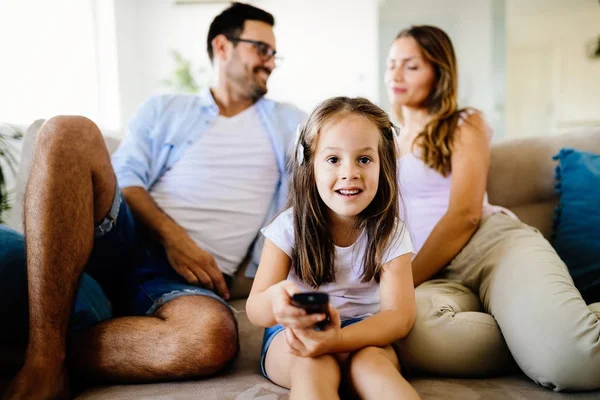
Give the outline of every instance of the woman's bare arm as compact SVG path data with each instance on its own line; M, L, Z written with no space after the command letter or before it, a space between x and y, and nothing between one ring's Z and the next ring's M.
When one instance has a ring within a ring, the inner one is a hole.
M448 210L436 225L412 263L414 285L418 285L429 279L449 263L464 247L479 226L486 187L490 158L490 144L485 121L477 114L473 114L457 129L451 161L452 169L452 180Z

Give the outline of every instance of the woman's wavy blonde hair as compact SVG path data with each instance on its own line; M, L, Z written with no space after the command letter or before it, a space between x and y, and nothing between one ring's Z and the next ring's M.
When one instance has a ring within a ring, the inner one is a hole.
M418 134L413 143L420 151L420 156L424 163L444 176L448 176L451 172L451 158L454 135L461 113L465 109L458 109L457 98L457 61L451 40L444 31L434 26L422 25L418 26L412 26L402 31L396 36L396 40L407 37L414 39L420 48L423 56L432 65L435 75L435 80L433 88L425 103L431 118L422 131Z
M381 134L379 144L380 172L377 192L373 200L358 216L355 227L360 230L364 229L367 239L363 267L362 282L368 282L374 279L378 282L381 274L383 253L397 230L404 235L404 225L399 223L399 193L397 179L397 154L393 126L388 115L380 108L364 98L335 97L324 101L315 109L300 130L295 155L291 161L292 178L288 205L293 208L293 219L295 243L292 258L292 267L297 276L305 283L316 288L322 285L335 281L335 250L330 227L328 209L318 193L314 170L314 157L320 133L325 126L335 123L349 115L359 115L372 122Z

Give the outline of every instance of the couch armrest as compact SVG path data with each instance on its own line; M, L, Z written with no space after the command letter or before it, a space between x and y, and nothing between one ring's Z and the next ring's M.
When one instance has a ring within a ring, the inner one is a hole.
M27 129L24 135L15 185L15 193L14 202L7 221L7 225L19 232L23 232L23 203L25 190L31 166L37 133L45 121L44 119L40 119L33 122Z

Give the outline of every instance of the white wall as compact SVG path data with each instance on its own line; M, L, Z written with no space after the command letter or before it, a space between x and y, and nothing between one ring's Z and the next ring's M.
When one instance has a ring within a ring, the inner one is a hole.
M377 53L378 45L378 5L376 0L306 0L302 1L278 0L265 0L256 3L273 13L277 20L275 29L279 47L285 59L280 68L273 76L270 88L273 98L293 102L308 112L321 101L329 97L338 95L363 96L375 101L379 100L379 89L380 73Z
M98 118L97 122L103 130L110 132L121 129L121 110L117 40L115 12L115 2L104 0L88 0L93 6L93 29L94 35L92 47L95 51L95 63L97 76L98 94Z
M284 61L270 78L270 97L294 103L308 111L324 98L340 94L365 96L389 109L382 77L389 45L400 28L413 24L435 24L446 30L454 42L459 62L459 99L461 104L481 108L496 127L502 118L503 94L498 91L497 71L503 67L493 63L499 50L493 15L499 2L505 2L506 39L507 99L507 136L538 134L564 127L598 121L600 105L600 61L587 59L584 53L586 44L600 35L600 8L596 0L421 0L253 0L253 4L272 12L277 20L275 31ZM141 102L154 92L167 90L159 84L172 73L174 65L168 53L175 48L199 67L209 68L205 41L209 23L228 3L177 6L170 0L0 0L0 49L3 61L0 76L0 121L27 123L34 119L59 114L84 114L112 130L123 128ZM526 110L525 97L516 91L544 75L525 71L523 55L541 50L537 63L547 54L548 84L538 82L536 88L550 87L550 128L520 128L515 125L514 110L522 110L522 120L536 113Z
M554 134L574 126L600 124L600 59L590 60L586 55L586 45L600 37L600 6L596 0L571 0L567 2L559 0L528 0L526 8L523 1L507 0L507 42L508 90L509 106L507 115L509 136L536 136ZM536 116L534 121L530 121L532 114Z
M117 41L118 78L119 92L119 100L121 111L119 124L121 128L125 127L127 121L134 112L140 101L138 98L148 95L141 90L141 81L138 76L144 73L145 69L140 59L143 52L139 49L150 39L146 38L142 39L138 28L139 24L138 17L139 13L137 9L140 2L133 0L114 0L115 26Z
M302 1L284 0L260 0L250 2L272 13L276 18L275 32L277 40L277 50L285 58L272 75L269 82L269 97L294 103L306 111L310 111L319 101L334 95L365 96L375 101L379 98L380 71L377 53L378 43L377 27L378 21L377 0L306 0ZM122 112L123 123L129 119L139 104L154 92L167 90L159 85L163 79L168 78L173 69L173 64L168 52L174 49L178 50L198 67L209 67L206 51L206 37L211 20L229 4L174 5L173 1L161 0L117 0L115 9L116 13Z
M91 2L78 0L1 0L0 8L0 121L19 123L30 123L37 118L47 118L57 114L83 114L95 119L99 114L98 89L96 71L96 56L92 45L94 37Z
M224 8L224 4L216 4L175 6L174 2L165 0L115 0L115 12L117 35L120 83L120 95L122 107L122 126L125 126L139 105L153 93L166 90L159 83L169 76L174 67L170 54L171 50L177 49L197 66L208 64L208 57L204 49L209 24L217 13Z

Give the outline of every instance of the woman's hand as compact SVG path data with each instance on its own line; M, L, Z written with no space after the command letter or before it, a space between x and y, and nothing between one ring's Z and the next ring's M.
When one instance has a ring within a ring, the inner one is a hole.
M277 323L287 328L310 328L327 317L323 314L307 314L305 310L292 305L291 300L292 296L300 291L298 287L291 281L285 280L274 285L270 288L272 299L272 312Z
M325 354L331 353L334 348L336 343L340 341L341 335L341 320L338 312L330 303L329 308L330 322L324 331L316 331L313 327L303 328L289 328L284 331L285 337L290 353L300 357L316 357Z

